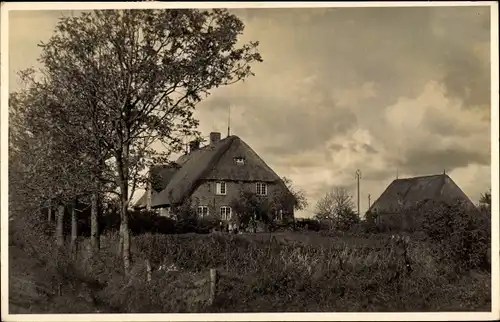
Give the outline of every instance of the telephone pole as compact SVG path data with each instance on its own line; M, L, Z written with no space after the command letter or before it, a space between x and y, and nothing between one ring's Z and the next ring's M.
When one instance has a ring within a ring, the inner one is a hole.
M361 171L359 169L356 171L357 185L357 204L358 216L360 216L360 187Z
M229 104L228 109L228 122L227 135L229 138L230 134L230 129L231 113L231 107Z

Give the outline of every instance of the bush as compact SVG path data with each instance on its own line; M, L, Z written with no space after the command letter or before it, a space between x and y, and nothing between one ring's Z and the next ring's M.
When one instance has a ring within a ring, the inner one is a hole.
M310 219L300 218L302 219L297 219L295 223L295 229L298 230L302 230L319 231L323 228L324 230L325 226L319 221L314 219Z
M426 233L428 237L437 247L441 258L460 271L478 268L491 270L488 260L488 250L490 246L491 236L491 219L488 215L473 209L467 209L462 203L458 203L451 205L442 203L434 205L432 208L427 208L423 215L422 231Z
M91 271L89 266L77 261L66 248L57 248L53 237L47 234L45 222L36 216L18 217L9 223L9 297L12 313L69 313L73 312L86 313L93 313L100 309L109 310L110 308L102 305L95 297L107 282L106 277L99 281L98 276L102 276ZM108 263L101 265L105 271L113 268L108 262L114 257L103 254L102 258L106 259Z
M220 228L220 221L214 217L199 219L194 211L190 212L185 209L179 209L178 218L176 219L161 216L154 211L140 210L133 210L129 211L129 228L132 235L138 235L148 233L171 234L198 233L207 233L215 229ZM118 232L120 225L120 215L116 210L102 214L99 218L99 229L101 234ZM78 231L80 236L90 237L90 215L87 210L78 216L80 218ZM67 226L65 230L65 234L69 234L71 230L69 214L66 216Z

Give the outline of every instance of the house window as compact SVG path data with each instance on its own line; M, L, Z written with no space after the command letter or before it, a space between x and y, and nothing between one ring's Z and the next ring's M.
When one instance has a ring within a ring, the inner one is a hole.
M198 206L197 211L198 217L202 218L208 216L209 212L209 210L207 206Z
M228 206L222 206L220 209L220 215L222 220L230 220L231 218L231 208Z
M241 157L235 157L234 160L237 165L244 165L245 163L245 158Z
M226 183L224 182L217 182L216 185L216 194L219 195L226 195Z
M170 217L171 213L170 211L170 207L166 207L168 208L160 208L160 216L165 217Z
M256 194L260 196L266 196L267 194L267 184L263 183L257 183L256 186Z

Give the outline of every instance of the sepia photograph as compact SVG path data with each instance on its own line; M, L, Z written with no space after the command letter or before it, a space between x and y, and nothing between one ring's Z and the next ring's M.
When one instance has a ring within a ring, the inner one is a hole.
M445 319L432 313L456 312L452 319L498 319L499 236L498 177L498 6L496 2L315 3L243 2L188 2L134 1L98 3L2 3L1 205L2 209L2 321L77 321L120 320L152 320L143 313L154 313L157 320L255 320L254 312L266 320L335 320L344 312L344 319L385 320L369 313L399 314L430 313L430 319Z

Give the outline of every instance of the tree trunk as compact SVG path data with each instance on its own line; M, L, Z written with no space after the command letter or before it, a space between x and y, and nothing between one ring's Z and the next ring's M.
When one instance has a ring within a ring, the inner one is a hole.
M47 213L48 217L47 220L48 218L48 223L51 224L53 220L53 212L52 205L49 201L48 211Z
M57 209L57 213L56 234L56 240L57 246L62 247L64 246L64 230L63 232L64 224L64 216L65 208L63 204L58 204Z
M130 264L131 260L130 251L130 235L128 223L128 211L129 193L128 189L129 177L128 161L129 153L129 146L125 143L121 152L116 155L119 176L120 198L120 240L119 251L120 249L123 260L125 274L128 275L130 271Z
M127 276L130 271L130 260L131 262L130 253L130 234L128 224L128 196L123 194L122 193L121 212L121 225L120 223L121 228L122 252L125 274L126 272ZM128 193L128 189L125 188L125 192Z
M94 191L91 196L91 244L92 254L95 255L99 253L100 247L99 225L98 224L98 192Z
M119 237L119 239L117 247L117 252L118 256L122 257L123 255L123 235L124 237L123 230L123 226L120 220ZM121 215L121 210L120 213Z
M70 245L71 253L76 259L77 252L76 249L77 245L78 229L77 224L78 226L77 213L76 209L77 205L77 200L74 200L71 211L71 241Z

